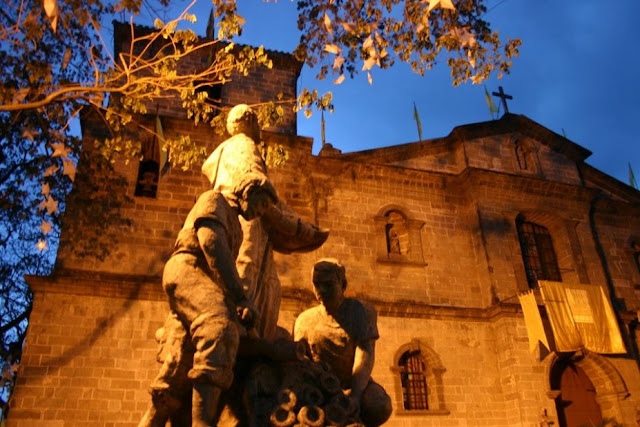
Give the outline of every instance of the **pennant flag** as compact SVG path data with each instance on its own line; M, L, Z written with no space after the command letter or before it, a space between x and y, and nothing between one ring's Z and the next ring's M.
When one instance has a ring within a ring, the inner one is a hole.
M494 115L498 113L498 108L493 101L486 87L487 86L484 86L485 98L486 101L492 118L494 118Z
M210 13L208 20L206 30L206 38L210 39L214 39L215 37L215 28L214 11L212 7Z
M633 170L630 163L628 163L629 173L629 185L634 188L639 190L637 182L635 178Z
M616 354L626 353L626 351L611 304L602 287L595 285L575 284L547 281L539 281L542 296L548 313L556 344L556 350L562 352L575 351L583 347L598 353L611 354Z
M414 102L414 118L416 122L418 132L419 140L421 141L423 140L422 135L422 127L420 119L415 101Z
M325 125L324 112L322 109L321 114L321 137L322 147L324 147L326 143Z
M156 131L158 143L157 145L159 150L159 166L160 174L163 175L166 173L169 167L168 159L169 151L168 147L165 147L165 141L162 124L160 117L156 112Z
M518 295L519 300L522 308L529 341L530 351L534 352L540 341L548 349L550 349L538 307L533 290L528 291L530 292Z

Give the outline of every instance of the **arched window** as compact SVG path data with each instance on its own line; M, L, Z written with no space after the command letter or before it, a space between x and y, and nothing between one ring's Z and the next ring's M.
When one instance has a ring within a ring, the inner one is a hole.
M426 367L424 361L421 359L419 351L407 351L401 356L399 364L399 369L402 387L404 410L428 410L428 395L426 377Z
M548 229L538 224L521 219L517 219L516 222L528 283L530 288L536 288L538 280L562 281L558 266L557 259L554 249L552 239Z
M450 413L445 406L443 381L442 376L446 370L442 365L439 357L432 349L422 343L417 338L400 347L396 352L393 359L394 363L390 370L394 373L395 385L395 399L396 415L446 415Z

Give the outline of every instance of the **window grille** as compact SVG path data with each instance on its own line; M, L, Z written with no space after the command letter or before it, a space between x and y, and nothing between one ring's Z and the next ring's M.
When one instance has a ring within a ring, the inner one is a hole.
M400 372L402 389L403 395L404 409L409 410L428 410L428 401L427 384L425 376L426 368L419 351L406 352L400 359Z
M543 280L562 281L557 262L556 254L554 250L551 236L547 228L531 222L525 221L517 221L517 228L529 286L531 288L537 287L537 280Z

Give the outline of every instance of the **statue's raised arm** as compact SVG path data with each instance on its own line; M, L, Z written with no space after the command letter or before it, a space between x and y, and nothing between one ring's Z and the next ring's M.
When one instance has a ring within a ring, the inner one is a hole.
M281 288L273 258L273 250L284 253L307 252L318 248L327 240L329 233L304 220L279 198L260 219L249 221L240 218L243 234L243 240L236 262L237 269L248 297L259 310L260 318L257 324L258 336L272 340L278 336L277 323L281 297ZM234 107L229 113L227 120L227 129L231 137L220 144L204 163L202 170L214 188L225 195L241 177L249 173L261 173L268 177L268 171L260 149L260 130L256 114L247 105L241 104Z

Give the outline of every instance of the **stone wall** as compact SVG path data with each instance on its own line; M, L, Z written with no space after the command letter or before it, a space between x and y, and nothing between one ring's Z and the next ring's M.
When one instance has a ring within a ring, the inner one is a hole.
M135 282L95 275L93 277L65 278L44 281L33 277L28 281L35 293L33 311L30 319L28 343L25 347L17 386L11 402L11 410L8 421L10 426L136 426L149 401L148 386L157 373L155 331L162 325L167 312L167 302L158 298L157 283L150 283L139 279Z
M163 322L167 309L157 283L139 279L126 281L101 275L92 282L86 278L58 278L54 283L32 278L30 282L36 293L29 341L26 345L16 393L13 397L9 426L136 426L148 402L148 386L157 372L155 331ZM415 307L405 306L405 312L385 315L389 310L383 305L377 305L380 315L378 321L380 336L376 350L376 365L373 378L384 386L393 399L394 414L386 426L528 426L537 424L543 409L553 416L555 404L548 394L546 365L537 360L538 354L529 353L523 319L514 305L497 311L467 310L433 310L417 313ZM400 393L395 375L391 370L399 348L416 339L421 342L423 351L435 354L444 369L441 388L443 410L404 412L397 399ZM309 294L300 298L284 298L280 324L290 330L296 315L309 305ZM640 391L637 369L632 361L614 360L617 369L629 384L632 396ZM633 417L635 398L623 399L621 412ZM603 374L601 379L594 374L594 383L611 381Z
M631 311L640 308L637 285L640 276L629 249L630 239L638 236L640 225L634 202L594 201L599 190L581 185L576 163L540 144L535 171L519 171L509 138L485 136L421 151L418 157L390 148L366 161L356 155L317 157L311 155L311 139L265 132L266 142L284 144L291 155L286 165L270 172L280 196L306 219L332 230L326 245L313 253L276 256L284 294L279 325L290 331L297 315L312 304L310 268L319 257L339 257L347 267L348 294L372 302L378 310L380 331L374 375L394 399L394 413L388 426L537 426L543 411L555 418L554 391L550 384L550 368L558 356L529 351L526 331L516 294L528 288L515 222L519 216L549 228L564 282L600 284L623 300L623 328L635 321ZM121 248L104 261L77 258L61 246L59 267L51 278L29 278L36 297L8 426L135 426L148 402L147 388L156 371L154 334L167 312L159 276L177 233L196 196L208 186L198 169L188 171L172 170L161 179L157 199L135 198L127 209L135 223L117 237ZM640 389L637 364L630 355L613 358L589 353L576 361L587 372L597 390L603 414L632 426ZM399 398L398 374L391 370L404 347L418 344L435 372L429 411L405 411ZM406 224L405 252L396 257L388 256L381 221L388 212L401 212ZM205 127L189 128L185 121L169 121L168 132L187 132L212 148L220 139ZM436 158L446 157L443 146L452 148L450 168L458 172L444 172ZM133 183L138 165L120 163L117 169ZM597 238L593 235L592 219L596 220ZM489 156L507 156L493 162Z
M264 50L268 58L273 64L272 68L262 67L250 69L247 75L232 74L230 78L223 83L221 90L220 105L228 107L241 103L254 104L283 100L288 101L294 101L297 96L296 84L302 65L291 54L270 50ZM200 42L212 43L212 48L199 49L190 55L183 57L178 65L178 70L184 74L202 70L209 66L211 59L211 50L218 50L227 47L227 42L201 38ZM186 112L182 106L182 100L177 97L164 99L160 102L147 105L148 111L163 117L186 118ZM114 58L123 52L128 56L130 50L132 29L129 24L114 21ZM272 131L295 135L297 131L297 118L293 108L294 102L289 102L284 109L283 123L270 129ZM151 33L153 29L143 26L134 26L135 36L139 38ZM134 54L139 54L147 45L146 40L137 42L133 50ZM161 39L146 50L153 52L163 46L163 40ZM235 49L243 49L242 45L237 45Z

